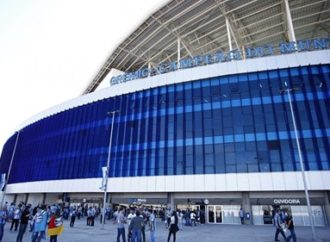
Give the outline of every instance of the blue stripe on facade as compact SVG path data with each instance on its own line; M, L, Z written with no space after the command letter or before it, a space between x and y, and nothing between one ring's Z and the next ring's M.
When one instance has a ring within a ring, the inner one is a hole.
M300 170L287 94L283 93L284 81L297 90L292 94L303 155L307 170L329 170L330 158L330 65L317 65L226 76L160 87L106 99L71 109L41 120L24 128L21 133L12 169L11 183L44 180L101 177L101 167L105 165L107 157L111 119L106 113L112 110L121 110L121 114L115 118L110 175L114 177L221 173L244 172L291 171ZM3 150L0 162L0 172L6 172L13 148L14 135L8 141Z

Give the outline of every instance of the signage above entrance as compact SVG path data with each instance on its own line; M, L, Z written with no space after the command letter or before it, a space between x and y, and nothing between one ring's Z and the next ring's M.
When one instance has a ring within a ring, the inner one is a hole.
M200 66L223 62L228 62L234 60L242 60L243 58L248 59L259 57L270 56L274 55L274 47L270 45L263 45L261 46L244 48L244 52L239 49L231 50L233 51L224 52L220 51L213 54L201 55L183 59L178 62L168 62L162 63L154 67L150 68L145 68L132 72L126 73L122 75L112 77L110 81L110 85L114 85L137 79L146 78L146 77L170 72L175 71L179 69L185 69ZM311 51L315 50L330 49L330 37L327 38L310 39L304 40L300 40L296 42L281 42L277 47L281 54L287 54L297 52Z
M274 199L273 202L275 205L299 205L301 204L300 199L284 199L280 198L282 199Z

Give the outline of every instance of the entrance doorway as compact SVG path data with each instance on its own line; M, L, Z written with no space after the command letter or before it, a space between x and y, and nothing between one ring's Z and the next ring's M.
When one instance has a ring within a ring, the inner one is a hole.
M207 219L208 223L210 223L219 224L223 222L223 210L221 205L208 205L207 208L207 215L208 215Z

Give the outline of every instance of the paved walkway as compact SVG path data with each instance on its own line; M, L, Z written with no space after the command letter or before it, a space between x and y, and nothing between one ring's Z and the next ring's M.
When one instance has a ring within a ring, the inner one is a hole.
M177 233L177 242L270 242L274 241L274 234L275 230L273 226L227 225L208 225L199 225L196 227L185 227ZM62 235L58 238L58 242L116 242L116 226L107 220L104 230L97 220L94 227L86 226L86 220L84 218L76 221L75 227L71 228L69 226L69 222L65 220L65 229ZM310 227L296 227L297 241L299 242L312 242ZM160 222L157 225L156 237L158 242L167 242L167 235L168 231L165 227L164 223ZM326 242L330 242L330 227L317 227L316 231L319 241ZM7 222L5 226L5 233L2 242L16 242L17 232L8 230L10 226ZM31 242L31 232L26 232L23 239L23 242ZM146 241L149 242L149 232L146 232ZM49 241L48 236L46 240L42 241ZM279 238L284 241L280 236Z

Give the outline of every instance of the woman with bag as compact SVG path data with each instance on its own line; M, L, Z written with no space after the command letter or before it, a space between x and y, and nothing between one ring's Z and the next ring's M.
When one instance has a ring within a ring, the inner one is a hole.
M178 219L177 215L175 211L173 211L172 214L171 218L170 216L169 231L168 238L167 242L171 241L170 240L171 234L173 234L173 242L177 241L176 240L176 232L179 231L178 223Z

